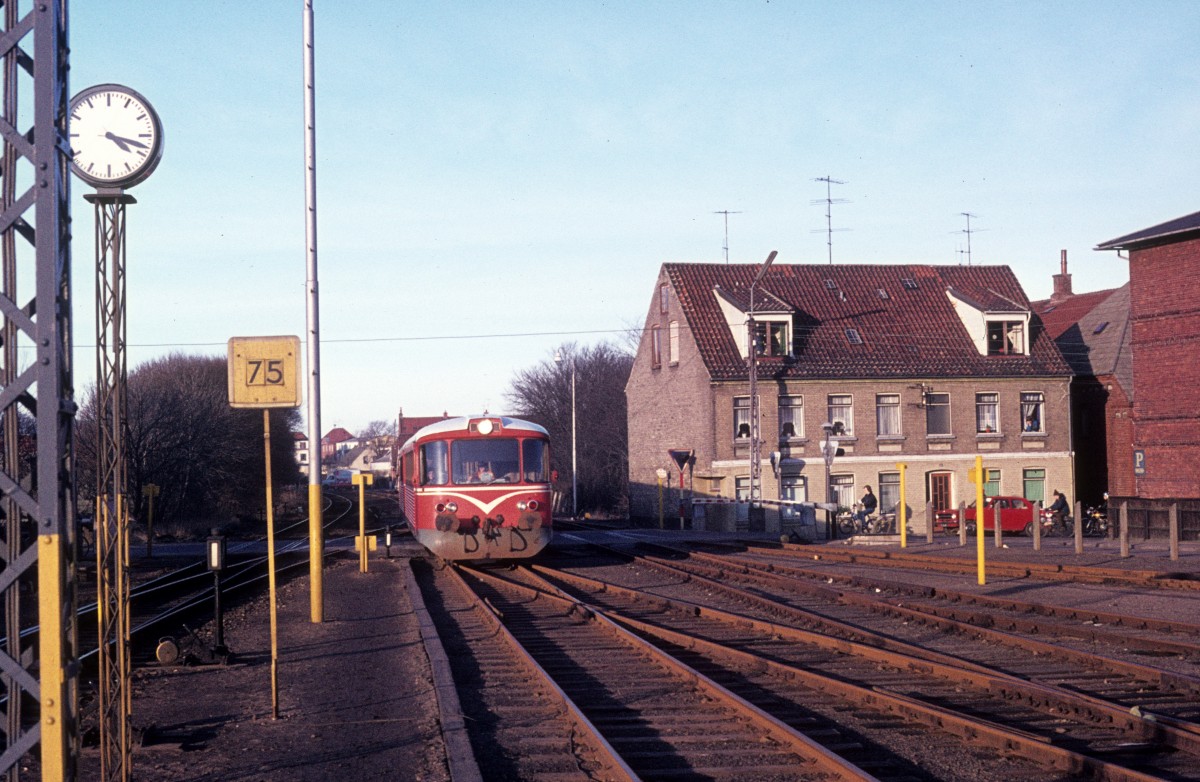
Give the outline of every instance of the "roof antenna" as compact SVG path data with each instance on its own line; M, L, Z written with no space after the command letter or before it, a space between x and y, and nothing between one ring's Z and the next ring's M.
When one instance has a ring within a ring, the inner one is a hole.
M979 216L972 213L966 212L961 212L960 215L965 217L966 221L966 228L960 231L956 231L952 233L964 233L967 239L967 243L965 252L966 260L966 265L972 265L971 244L971 234L980 230L971 228L971 219ZM960 255L964 254L964 250L956 250Z
M840 204L851 203L846 199L832 199L831 194L831 184L837 184L841 185L848 183L828 176L815 178L811 181L826 182L827 192L826 198L811 200L810 205L826 204L826 214L827 226L825 230L827 235L828 257L828 263L832 265L832 235L833 231L831 219L831 208L833 204ZM815 229L811 233L820 233L821 229ZM845 228L835 229L841 231L850 230Z
M724 215L725 242L723 248L726 265L729 265L729 252L728 229L728 216L731 214L741 214L742 212L738 211L722 210L712 212L716 214Z

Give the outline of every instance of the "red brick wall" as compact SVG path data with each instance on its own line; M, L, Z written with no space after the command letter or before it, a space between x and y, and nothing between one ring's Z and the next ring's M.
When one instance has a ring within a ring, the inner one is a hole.
M1130 259L1132 342L1134 364L1133 448L1145 451L1147 474L1137 477L1137 496L1150 499L1200 497L1200 365L1200 239L1133 251Z

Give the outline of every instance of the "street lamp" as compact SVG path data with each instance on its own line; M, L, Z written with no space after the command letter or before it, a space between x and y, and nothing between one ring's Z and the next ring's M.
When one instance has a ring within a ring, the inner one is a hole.
M757 389L757 362L756 327L754 317L755 304L754 299L755 289L775 259L778 251L771 251L754 278L749 289L749 308L747 326L747 345L749 357L750 431L750 466L749 513L753 516L755 503L761 501L760 413Z
M571 406L572 416L571 420L572 476L572 518L577 518L577 477L576 430L576 368L573 356L570 362L571 378ZM561 364L563 360L562 351L556 351L555 362Z

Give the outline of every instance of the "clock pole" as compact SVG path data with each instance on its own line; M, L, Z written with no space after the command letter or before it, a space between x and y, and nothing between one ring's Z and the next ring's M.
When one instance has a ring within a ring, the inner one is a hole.
M104 188L83 197L95 206L96 300L96 339L97 456L94 517L97 575L100 763L102 780L127 780L130 775L130 679L128 543L127 468L125 435L127 430L126 291L126 206L137 201L119 188Z
M100 767L103 782L127 782L131 777L131 719L129 587L129 523L126 438L127 428L126 207L137 201L125 190L149 178L162 158L163 142L162 124L150 103L136 91L118 84L99 84L84 90L71 99L68 114L72 172L98 190L83 197L95 206L97 422L97 460L94 508L97 574Z

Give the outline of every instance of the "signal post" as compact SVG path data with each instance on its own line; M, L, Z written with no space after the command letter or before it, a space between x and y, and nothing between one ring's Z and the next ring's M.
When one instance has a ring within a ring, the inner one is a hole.
M237 408L261 408L263 412L265 463L265 478L271 661L272 719L279 717L277 618L273 502L271 469L270 408L295 408L301 405L299 338L294 336L236 337L228 341L228 397L231 406ZM309 556L318 557L320 553L313 551Z

